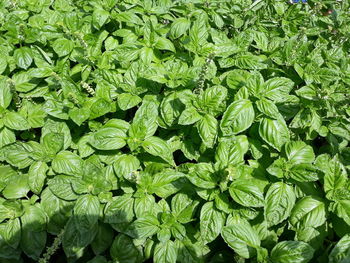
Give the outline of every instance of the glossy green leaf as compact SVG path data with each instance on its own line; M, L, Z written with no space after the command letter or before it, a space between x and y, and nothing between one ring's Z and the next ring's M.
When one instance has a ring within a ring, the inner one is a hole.
M115 239L110 249L110 254L114 261L118 262L133 263L137 263L141 257L140 251L137 248L133 243L133 240L129 237L123 234L119 234Z
M124 131L120 129L112 127L106 127L99 130L95 133L93 135L90 140L90 144L95 148L99 150L116 150L121 148L125 146L126 144L126 140L125 142L126 135Z
M255 116L254 109L251 102L246 99L242 99L235 101L231 104L230 104L224 113L220 125L221 131L226 135L230 135L237 134L249 128L252 124L254 120Z
M203 116L199 122L198 123L198 130L199 134L203 141L203 142L207 147L212 148L215 143L217 135L218 129L218 123L216 119L212 116L208 114L204 116Z
M71 40L63 38L59 38L61 39L58 39L54 42L52 47L58 56L61 57L65 56L71 53L74 47L74 43Z
M156 245L154 251L154 262L157 263L175 263L177 258L177 252L174 244L173 241L169 240L165 242L161 242Z
M32 64L33 60L33 55L32 50L28 47L23 47L16 49L14 53L14 58L18 67L25 69L26 69Z
M312 147L308 145L301 141L294 141L287 143L285 146L285 151L288 159L290 163L294 164L305 163L311 163L314 161L315 157Z
M311 246L306 243L299 241L282 241L277 244L272 250L271 254L271 258L272 262L285 263L298 263L296 262L305 263L310 262L313 256L314 250Z
M237 180L233 182L230 186L229 190L230 194L234 201L244 206L251 207L263 207L264 205L264 199L263 194L259 188L254 184L254 182L248 179L237 179Z
M328 258L329 262L330 263L335 263L337 262L344 263L349 259L350 253L350 236L348 235L346 235L340 239L330 253Z
M168 145L165 141L158 137L153 136L146 139L143 143L143 147L145 151L152 155L161 157L164 160L171 164L173 164L173 157L172 152Z
M200 230L201 238L202 240L205 244L210 242L217 238L217 237L220 233L225 222L225 215L220 211L215 208L213 202L206 202L202 207L200 214Z
M251 226L247 220L243 219L238 219L232 224L225 226L222 230L221 234L225 242L239 255L244 258L250 258L255 255L256 251L254 250L260 246L260 239L257 233Z
M265 207L264 214L268 225L271 226L281 223L284 220L288 218L295 203L296 197L294 193L294 189L289 185L282 182L278 182L271 185L268 190L265 197Z
M299 200L293 208L291 212L291 215L289 220L292 225L296 227L306 227L310 226L314 227L321 226L326 220L326 213L324 201L323 203L321 199L312 196L308 196Z
M267 118L263 118L260 122L259 127L259 134L264 141L271 146L277 150L280 151L283 145L288 142L290 137L290 133L284 120L283 119L279 119L275 120Z

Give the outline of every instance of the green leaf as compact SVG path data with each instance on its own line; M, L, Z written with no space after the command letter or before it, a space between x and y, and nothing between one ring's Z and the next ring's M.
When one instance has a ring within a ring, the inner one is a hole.
M194 45L195 46L197 47L202 46L207 42L207 39L209 35L208 28L206 24L207 22L207 16L203 13L201 13L197 18L190 29L189 35L190 39Z
M232 104L230 104L223 115L220 125L221 130L226 137L232 135L237 134L249 128L252 124L254 120L255 116L254 109L252 104L249 100L245 99L235 100Z
M248 151L249 147L249 143L247 137L244 135L239 135L226 140L223 140L219 143L215 153L215 160L224 164L225 166L238 164L243 162L244 160L244 156Z
M79 232L74 221L73 217L71 217L66 224L62 242L62 246L65 254L68 257L72 258L76 258L81 256L84 249L87 246L92 242L97 232L97 226L90 230L83 233Z
M53 49L59 57L62 57L70 54L72 51L74 47L74 42L70 40L63 38L59 38L53 42L52 47Z
M81 233L88 231L97 224L100 213L99 214L100 207L100 203L98 197L91 195L85 195L78 198L74 207L74 220L78 231L83 232Z
M271 259L273 263L305 263L309 262L313 258L314 250L311 246L306 243L299 241L282 241L277 244L272 250L271 255Z
M234 66L235 66L241 69L249 69L254 70L263 69L267 68L267 63L266 65L264 56L258 56L253 54L249 52L241 52L241 53L235 56L234 58L230 57L219 60L219 63L222 68L228 68Z
M111 245L110 252L111 256L114 261L115 262L136 263L140 262L141 256L140 252L134 244L132 239L129 237L123 234L118 234L113 242L112 247Z
M56 175L55 177L49 180L48 181L48 186L51 192L56 196L61 199L69 201L76 200L79 196L73 191L72 187L72 183L70 179L71 176L61 175Z
M90 144L95 148L99 150L116 150L121 148L125 146L126 144L126 133L122 130L118 128L110 127L104 127L106 128L101 128L101 129L94 133L90 140Z
M41 140L42 141L45 135L52 132L53 133L63 134L64 138L64 140L63 149L67 149L70 145L72 141L72 140L69 127L68 126L65 122L53 121L55 120L48 119L50 120L46 120L45 124L42 129Z
M39 194L42 190L44 186L46 177L46 172L47 172L49 168L46 163L42 162L39 161L32 164L29 169L28 174L28 184L30 188L30 190L36 194Z
M90 120L93 119L97 118L106 114L111 111L111 103L102 98L99 98L91 105L90 110Z
M95 237L93 242L91 244L92 249L95 254L102 254L108 249L111 247L115 235L111 226L110 225L99 222L98 232L97 233Z
M117 96L118 100L118 105L120 108L120 109L124 110L124 111L134 107L139 104L142 100L139 96L130 94L128 93L122 93Z
M146 152L147 152L152 155L161 157L161 158L167 162L172 165L174 164L173 155L171 150L168 145L165 141L158 137L153 136L144 140L142 146Z
M215 116L219 113L220 113L224 110L226 105L225 100L227 96L227 90L225 87L221 86L215 86L213 87L207 88L201 95L197 101L197 102L202 110L203 110L207 113L212 115Z
M28 229L23 229L21 234L21 238L20 245L26 255L31 258L35 260L38 260L44 249L46 245L47 235L46 231L35 232Z
M40 104L38 105L33 104L29 104L28 107L28 113L27 117L30 127L35 128L39 128L43 127L45 123L45 119L47 115L45 111L43 109Z
M248 71L237 69L236 69L229 72L228 73L226 79L227 84L230 89L238 90L239 89L246 85L248 80L251 76L251 75Z
M25 69L29 68L33 61L33 55L32 50L28 47L20 47L14 51L14 58L18 67Z
M6 57L1 57L0 60L0 74L2 74L6 69L8 65Z
M155 45L155 48L162 50L168 50L174 52L175 52L175 48L173 44L170 40L165 38L159 37Z
M173 241L169 240L165 242L161 242L156 245L154 249L154 263L175 263L177 258L177 253L175 245Z
M90 115L90 109L86 108L74 108L69 110L69 116L78 126L82 125L83 122L89 119Z
M290 168L289 172L289 176L295 180L301 182L309 182L316 181L319 179L318 174L316 169L313 165L309 164L297 164Z
M261 113L265 114L267 117L275 119L281 118L281 114L280 114L278 109L276 105L271 101L264 98L262 98L256 102L257 107Z
M215 208L213 202L206 202L202 207L200 214L200 232L201 238L204 243L204 244L209 243L216 239L220 233L225 222L225 214Z
M264 199L263 194L259 188L252 180L246 179L236 179L230 186L229 190L230 194L234 201L244 206L249 207L263 207L264 205Z
M197 108L191 107L187 107L181 114L179 118L178 123L181 125L190 125L195 123L201 119L201 116L196 109Z
M197 126L199 134L203 141L203 142L207 147L212 148L214 145L216 140L218 127L218 123L216 118L209 114L205 114L198 123L198 126Z
M67 151L60 151L56 156L52 162L52 169L57 173L75 176L79 175L82 173L83 163L82 159L77 155L71 152Z
M315 157L312 147L301 141L292 141L285 144L285 150L288 160L291 164L307 163L311 163L314 161Z
M206 189L214 189L217 185L217 176L214 172L214 170L211 164L205 163L199 163L194 166L190 167L189 171L188 178L191 182L193 184L198 187Z
M107 223L116 224L125 223L129 223L133 220L134 214L134 209L133 211L134 204L134 200L130 195L126 194L124 194L126 195L113 197L111 201L107 203L104 210L104 214L105 216L104 221Z
M26 175L18 175L14 177L13 177L7 182L7 186L5 188L2 192L2 195L7 199L15 199L19 198L26 197L30 189L28 185L28 176Z
M42 139L42 143L44 147L46 152L54 156L57 153L63 149L64 145L64 134L60 133L48 132L50 133L45 134Z
M296 199L294 192L293 187L289 185L282 182L278 182L271 185L268 190L265 197L265 206L264 213L268 226L273 226L278 224L288 218L295 203Z
M331 210L333 211L349 225L350 225L350 200L340 200L333 203L331 205ZM347 193L348 195L350 194L348 193ZM335 207L332 207L333 206Z
M0 148L1 148L7 145L14 143L16 141L16 137L14 132L11 130L5 127L1 129L0 130Z
M17 248L21 239L21 224L19 218L14 218L16 219L11 219L6 222L3 226L5 227L3 229L1 226L0 230L0 234L3 238L6 243L13 248Z
M203 250L202 246L200 244L196 243L195 244L189 241L185 240L181 242L175 240L178 250L177 249L178 253L177 259L179 262L198 263L203 263L204 261L202 254L202 250Z
M23 116L16 112L8 112L4 117L3 122L4 120L4 125L9 128L15 130L26 130L30 128L30 126L28 122Z
M3 80L0 80L0 106L5 109L9 106L12 100L13 95L12 94L10 87L6 82L5 79L1 79Z
M170 170L164 170L154 175L152 183L150 184L149 191L150 191L163 198L165 198L172 194L176 193L180 188L180 186L176 184L176 181L181 178L184 177L184 174L173 170L168 169Z
M332 198L332 199L337 196L337 192L338 192L342 189L346 188L346 184L348 180L348 177L345 168L339 161L335 160L330 161L326 160L322 160L322 158L318 158L318 160L316 160L316 166L319 159L322 162L321 165L326 167L319 167L324 173L325 171L324 180L324 187L323 185L324 190L327 194L327 198Z
M175 92L166 96L163 100L160 106L160 112L163 119L165 123L169 126L173 125L173 124L179 117L184 108L184 104L180 101L176 92Z
M134 156L130 155L122 155L117 159L113 165L114 170L117 176L119 177L123 177L128 180L132 180L133 176L133 172L134 172L140 167L140 163L138 159Z
M22 228L25 229L30 229L30 231L33 231L38 232L46 230L47 216L42 208L37 204L35 205L28 206L25 208L25 212L21 217Z
M330 263L346 263L350 257L350 236L349 234L344 236L339 240L330 253L328 258L329 262Z
M190 222L194 213L195 213L195 208L199 205L199 201L193 199L187 195L182 193L178 193L172 198L171 205L172 211L177 221L184 224Z
M264 141L277 150L280 151L283 145L289 141L289 137L290 137L288 128L284 120L283 119L279 119L275 120L267 118L263 118L260 122L259 127L259 134Z
M292 89L294 85L293 81L287 78L281 77L278 77L267 80L265 83L262 91L261 91L263 95L267 98L273 100L271 101L279 102L284 101L287 96Z
M148 237L150 237L157 233L158 230L159 232L159 222L155 216L149 214L148 216L147 214L142 217L137 219L131 224L130 228L129 233L132 237L140 239L144 239Z
M181 17L174 20L174 21L171 25L170 30L170 34L172 38L178 38L185 34L187 30L188 30L190 26L190 22L187 18L183 17Z
M16 143L9 145L8 145L2 149L2 150L7 162L12 165L21 169L25 168L29 166L33 163L34 160L30 157L30 147L24 143L20 143L16 142Z
M252 258L256 253L256 249L260 247L260 239L257 232L253 229L247 220L243 219L237 219L231 224L223 227L221 234L225 242L239 255L244 258Z
M100 29L107 21L109 17L109 12L105 10L101 9L96 9L93 11L92 18L92 23L93 25L96 29Z
M143 100L142 104L136 112L132 123L129 130L129 135L134 139L142 140L153 135L158 127L157 121L158 113L158 105L152 96L148 98ZM132 150L139 146L139 144L135 147L134 145L128 142L128 143Z
M326 217L325 204L323 200L319 198L310 196L306 196L298 201L293 208L290 216L289 221L293 226L298 228L303 227L303 228L308 227L317 227L322 225L326 221Z

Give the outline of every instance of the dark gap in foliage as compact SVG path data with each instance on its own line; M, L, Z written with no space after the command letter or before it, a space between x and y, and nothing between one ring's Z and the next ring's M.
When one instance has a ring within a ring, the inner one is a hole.
M173 154L175 163L177 164L175 165L179 165L183 163L191 162L191 160L187 159L181 150L176 150Z

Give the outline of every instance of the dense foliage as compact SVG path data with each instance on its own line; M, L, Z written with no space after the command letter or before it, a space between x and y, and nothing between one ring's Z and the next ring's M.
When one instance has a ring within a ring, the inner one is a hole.
M194 263L259 262L263 263L350 262L350 186L348 174L350 167L350 55L350 1L331 1L311 0L293 4L279 0L178 0L0 0L0 263L32 262L146 263Z

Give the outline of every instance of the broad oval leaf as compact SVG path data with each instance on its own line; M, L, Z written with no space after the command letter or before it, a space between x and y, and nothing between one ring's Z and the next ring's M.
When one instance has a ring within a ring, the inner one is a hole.
M349 258L350 258L350 234L348 234L344 236L339 240L330 253L328 258L329 262L330 263L347 263Z
M290 215L289 222L295 227L306 227L310 226L314 228L323 225L326 220L326 215L325 204L323 200L319 198L310 196L306 196L298 201L293 208L291 212L291 217Z
M19 48L14 51L14 58L18 67L25 69L26 69L32 64L33 60L33 53L31 49L28 47L24 46Z
M218 122L216 118L209 114L206 114L206 115L202 117L200 121L198 122L197 126L199 134L202 139L204 144L208 147L211 148L214 146L216 139L217 136Z
M141 255L140 252L134 244L132 239L129 237L125 235L120 233L116 237L112 244L111 248L110 249L110 254L111 256L115 262L136 263L140 262Z
M143 144L142 145L146 152L147 152L152 155L161 157L164 160L171 164L174 164L173 155L171 150L167 143L162 139L158 137L153 136L144 140Z
M220 233L225 222L226 217L224 213L216 209L213 202L206 202L202 207L200 214L200 232L202 241L206 244L216 239L217 237Z
M4 123L5 126L11 129L16 130L26 130L30 128L30 126L28 122L23 116L18 113L14 112L10 112L6 114L3 119Z
M282 182L278 182L271 185L268 190L265 197L265 207L264 212L265 216L268 226L273 226L280 223L284 220L288 218L296 200L296 196L295 196L293 187L289 185Z
M82 172L83 164L83 160L77 155L69 151L60 151L56 156L52 162L52 167L55 172L58 173L69 175L80 175Z
M252 258L256 253L255 249L260 247L260 239L257 232L254 230L247 220L243 219L238 219L231 224L223 227L221 235L227 244L239 255L244 258Z
M102 128L95 133L93 135L90 140L90 144L95 148L99 150L116 150L121 148L125 146L126 144L126 135L124 131L120 129L111 127L104 127L106 128Z
M264 141L271 146L277 150L280 151L283 145L289 141L289 137L290 137L288 128L284 120L280 118L276 120L271 119L267 118L263 118L260 122L259 127L259 134Z
M309 262L313 258L314 250L309 244L299 241L284 241L280 242L272 249L271 254L271 259L273 263L305 263Z
M85 195L78 198L74 207L74 220L78 231L83 232L88 231L96 225L100 214L99 209L100 211L100 203L98 197L91 195L87 194L89 195Z
M245 99L235 100L232 104L230 104L223 115L220 125L221 130L226 137L232 135L237 134L249 128L253 122L255 117L254 109L252 104L250 100Z
M177 253L175 245L173 241L169 240L165 242L160 242L155 246L154 253L154 263L175 263L177 258Z
M230 194L234 201L244 206L249 207L263 207L264 205L264 199L263 194L259 188L259 187L254 184L254 182L248 179L236 179L230 186L229 190Z
M315 157L314 152L312 147L301 141L292 141L285 144L285 151L289 162L292 164L307 163L311 163L314 161Z

